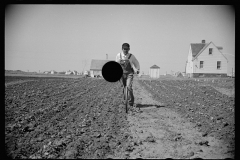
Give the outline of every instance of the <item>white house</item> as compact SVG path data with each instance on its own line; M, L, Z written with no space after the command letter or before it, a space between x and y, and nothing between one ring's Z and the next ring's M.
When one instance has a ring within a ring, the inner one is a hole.
M51 74L57 74L57 72L53 70L52 69Z
M90 72L90 76L92 77L101 76L102 78L102 68L104 65L105 64L110 61L112 60L98 60L94 59L91 61Z
M77 71L75 70L73 71L72 71L74 75L77 75Z
M212 76L227 76L227 67L228 61L221 51L223 47L217 47L213 42L205 43L205 40L202 40L202 43L191 43L190 46L187 60L186 65L186 72L187 76L191 77Z
M149 74L151 78L159 78L160 76L160 67L156 66L158 65L152 65L154 66L150 67Z
M227 58L228 62L228 65L227 69L228 67L227 74L228 76L232 76L235 77L235 55L234 54L224 53L223 53L226 58Z
M67 70L65 74L69 75L74 73L73 72L69 70L68 72Z
M90 72L86 70L85 70L83 74L85 76L90 76Z

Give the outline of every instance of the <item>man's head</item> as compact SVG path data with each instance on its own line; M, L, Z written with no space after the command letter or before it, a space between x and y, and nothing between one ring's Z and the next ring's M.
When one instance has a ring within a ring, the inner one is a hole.
M128 51L130 50L130 45L128 43L124 43L122 46L123 53L126 55L127 53L128 55Z

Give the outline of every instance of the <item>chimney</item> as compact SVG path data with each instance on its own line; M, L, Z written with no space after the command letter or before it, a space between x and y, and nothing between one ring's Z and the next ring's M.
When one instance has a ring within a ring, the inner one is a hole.
M205 43L205 40L202 40L202 43Z
M108 60L108 54L106 54L106 60Z

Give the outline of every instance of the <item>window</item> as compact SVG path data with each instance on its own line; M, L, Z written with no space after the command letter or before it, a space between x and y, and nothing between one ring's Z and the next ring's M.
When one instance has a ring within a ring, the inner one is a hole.
M203 61L200 61L200 68L203 68Z
M212 53L213 48L209 48L209 55L213 54Z
M221 61L217 61L217 69L221 69Z

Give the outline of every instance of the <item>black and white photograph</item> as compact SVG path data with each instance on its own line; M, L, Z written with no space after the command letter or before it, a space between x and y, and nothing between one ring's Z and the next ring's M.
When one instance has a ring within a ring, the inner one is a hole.
M186 5L174 4L170 5L132 4L10 4L5 7L4 42L5 88L5 157L12 159L235 159L235 10L235 6L227 5Z

